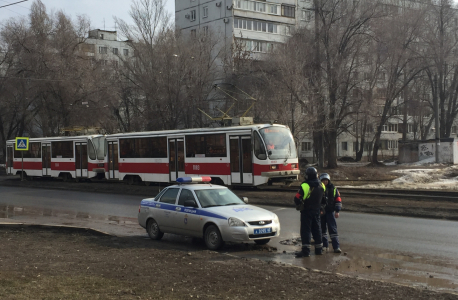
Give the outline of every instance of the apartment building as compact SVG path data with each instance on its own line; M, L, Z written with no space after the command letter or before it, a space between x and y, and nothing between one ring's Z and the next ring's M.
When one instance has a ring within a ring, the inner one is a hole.
M110 64L118 65L119 61L127 59L133 57L133 52L132 48L128 45L128 41L119 41L117 35L117 31L109 31L97 29L89 31L88 36L85 41L80 47L80 51L87 56L99 61L103 65Z
M175 18L176 26L185 34L194 35L211 30L229 47L232 42L242 46L246 50L250 51L258 58L260 54L272 51L276 44L285 42L291 31L296 25L296 4L297 0L278 0L264 1L242 0L175 0Z

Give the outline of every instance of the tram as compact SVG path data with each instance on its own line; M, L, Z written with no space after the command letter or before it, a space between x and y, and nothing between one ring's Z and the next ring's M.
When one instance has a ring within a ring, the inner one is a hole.
M234 126L218 128L193 129L115 134L106 137L108 150L106 178L117 180L152 182L174 182L177 178L187 176L210 176L213 183L228 185L250 185L255 186L263 184L281 181L285 182L297 180L299 174L298 159L294 140L288 127L276 124L264 124L260 125Z
M28 151L19 151L15 150L15 140L8 140L6 143L6 169L7 175L14 175L24 173L26 178L39 177L59 177L66 181L70 179L77 180L98 177L103 178L105 171L106 151L105 140L105 136L101 135L93 135L91 136L57 137L43 138L33 138L29 139L29 147Z
M81 179L98 177L116 181L126 181L131 184L135 182L152 183L173 183L178 177L193 176L210 176L214 184L254 186L276 182L291 182L296 180L299 174L298 157L293 137L288 127L277 124L258 124L252 125L211 128L125 133L107 135L30 139L30 150L24 153L24 171L27 176L44 176ZM7 142L7 161L11 161L12 167L7 163L7 174L21 174L21 153L14 151L14 140Z

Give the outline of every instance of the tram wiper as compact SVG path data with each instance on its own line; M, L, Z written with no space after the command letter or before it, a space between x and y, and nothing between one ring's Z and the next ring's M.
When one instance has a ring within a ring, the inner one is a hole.
M229 204L225 204L224 206L233 205L241 205L241 203L227 203Z

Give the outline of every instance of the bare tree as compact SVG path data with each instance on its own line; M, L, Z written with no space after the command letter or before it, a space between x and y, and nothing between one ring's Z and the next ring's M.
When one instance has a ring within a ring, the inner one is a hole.
M405 87L425 68L419 52L420 46L418 43L421 32L421 24L424 17L421 10L406 9L400 14L395 14L389 15L380 20L378 26L374 26L374 30L378 39L379 48L384 49L384 55L380 62L381 66L380 71L386 74L386 78L381 83L378 87L381 92L383 101L374 140L371 163L378 166L378 152L381 146L380 142L383 127L389 119L394 101L399 98Z
M424 24L425 32L423 41L427 50L425 52L425 59L429 62L426 71L427 77L429 81L432 97L430 104L431 109L435 112L434 102L438 102L440 126L440 137L449 137L453 123L458 113L458 67L456 55L458 52L458 45L456 17L456 9L452 1L444 0L432 1L428 6L428 13ZM436 115L432 115L433 120Z

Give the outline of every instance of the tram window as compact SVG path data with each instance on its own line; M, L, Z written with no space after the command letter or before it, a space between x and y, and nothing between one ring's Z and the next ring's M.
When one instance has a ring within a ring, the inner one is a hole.
M227 157L226 144L226 134L209 134L207 135L192 135L186 136L186 157Z
M14 157L17 158L21 158L22 156L20 155L23 155L23 158L41 158L41 143L39 142L31 142L29 145L29 149L26 151L19 151L15 150L14 153ZM20 153L23 152L22 154Z
M73 146L73 141L62 141L60 142L53 142L51 143L52 151L52 158L72 158L74 157Z
M120 139L120 147L121 151L120 156L122 158L167 158L167 141L166 137L149 137L147 138L140 138L124 139Z
M266 151L258 132L254 132L254 153L257 158L261 160L263 160L267 159Z
M96 160L96 154L93 143L91 142L93 141L89 141L88 144L88 155L91 160Z
M151 138L152 142L152 157L155 158L167 158L167 138L165 137L154 137L156 138Z

